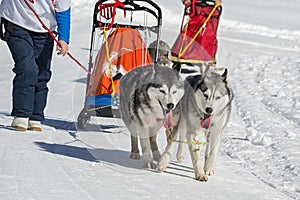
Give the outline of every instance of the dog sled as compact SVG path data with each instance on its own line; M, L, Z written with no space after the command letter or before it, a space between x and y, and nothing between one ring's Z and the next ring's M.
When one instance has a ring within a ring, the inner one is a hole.
M220 0L192 0L190 5L186 7L183 15L180 33L175 42L171 50L172 54L172 61L176 63L184 63L195 64L200 65L205 64L209 66L217 64L215 58L217 51L218 46L217 35L218 26L222 11L222 8ZM186 18L189 18L185 24Z
M101 117L120 117L118 109L119 103L119 81L122 76L134 68L147 65L156 61L158 52L158 46L160 38L160 31L162 19L162 15L161 10L157 4L150 0L99 0L95 5L94 9L91 39L89 53L89 71L93 73L87 75L86 95L85 97L84 106L77 119L77 128L85 128L88 122L92 116ZM149 42L153 43L154 40L155 45L154 57L150 55L147 46Z

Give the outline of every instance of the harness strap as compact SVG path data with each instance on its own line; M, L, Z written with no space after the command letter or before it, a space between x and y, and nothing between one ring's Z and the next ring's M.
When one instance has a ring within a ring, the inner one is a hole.
M124 3L120 2L119 0L115 0L115 3L107 4L104 5L100 4L98 10L99 8L100 16L101 16L107 19L111 19L111 22L107 28L106 26L103 30L103 32L105 40L105 44L107 60L109 65L109 74L111 81L111 95L114 99L116 91L114 83L113 70L110 55L109 48L108 44L107 31L111 29L114 23L116 13L116 9L119 7L123 8L125 7ZM125 16L125 9L124 11L124 18Z
M169 140L169 142L174 142L187 144L200 145L207 145L208 143L207 142L195 141L187 142L189 141L175 140Z
M230 95L230 101L224 106L225 107L218 112L221 112L227 108L229 105L230 107L230 105L233 100L233 96L229 90L228 88L228 93L232 95Z
M189 22L191 18L189 17L188 16L188 21L186 25L184 35L180 48L178 56L178 59L180 59L183 53L182 54L184 42L186 38L188 28Z
M172 56L171 58L173 62L187 63L198 64L205 64L212 65L216 65L216 61L214 57L213 60L209 61L198 60L182 59L179 58L175 56Z
M112 90L111 94L113 98L115 95L115 89L113 75L112 63L111 62L109 50L108 41L107 35L106 31L107 32L106 28L104 28L103 33L104 33L105 43L106 53L107 59L109 66L109 73L111 81L111 86Z

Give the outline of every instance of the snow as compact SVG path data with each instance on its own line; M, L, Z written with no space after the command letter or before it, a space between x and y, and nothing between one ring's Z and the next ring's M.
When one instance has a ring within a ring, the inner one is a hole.
M0 90L1 97L0 112L0 199L169 199L300 199L300 179L299 175L300 165L299 139L300 125L300 41L299 6L296 0L291 0L287 3L279 0L259 1L224 0L222 17L219 29L219 48L217 56L218 64L229 69L229 78L235 94L232 113L229 123L225 128L214 175L205 183L195 181L188 150L182 164L177 163L174 157L170 166L165 173L143 169L143 160L130 160L130 137L128 131L120 119L94 117L85 130L77 130L75 124L78 115L83 106L85 91L86 73L71 60L54 55L53 64L53 76L49 85L50 89L43 133L14 131L9 127L12 120L10 115L13 72L11 70L14 65L5 42L0 42L1 57ZM71 53L86 66L88 62L92 10L95 1L82 0L73 2ZM172 44L178 32L181 19L182 7L180 1L157 0L163 9L163 24L162 39ZM164 133L160 131L158 139L160 150L163 151L165 143Z

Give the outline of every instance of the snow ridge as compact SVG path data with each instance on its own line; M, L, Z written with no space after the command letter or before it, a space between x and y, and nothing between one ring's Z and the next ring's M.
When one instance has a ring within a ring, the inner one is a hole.
M279 29L275 29L260 25L248 24L248 23L232 20L224 19L224 17L221 21L222 30L223 29L228 30L236 32L244 33L273 38L277 38L282 39L294 41L300 41L300 30L295 30Z

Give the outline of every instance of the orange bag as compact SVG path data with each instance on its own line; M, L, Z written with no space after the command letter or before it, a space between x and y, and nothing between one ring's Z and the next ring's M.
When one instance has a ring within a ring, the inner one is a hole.
M117 74L122 75L137 67L147 65L152 63L152 61L146 45L143 40L141 36L139 31L134 29L128 28L116 28L108 37L109 53L112 65L113 71L113 77L117 77ZM87 93L88 96L97 96L105 94L111 94L112 90L112 86L111 79L109 71L109 63L106 54L105 42L99 51L94 63L94 70L93 72L98 79L95 78L91 79L88 92ZM115 90L116 94L120 94L119 87L119 79L114 81Z

